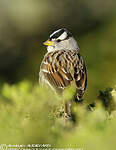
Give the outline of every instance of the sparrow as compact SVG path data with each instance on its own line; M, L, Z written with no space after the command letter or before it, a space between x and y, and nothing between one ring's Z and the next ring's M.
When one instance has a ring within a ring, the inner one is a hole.
M77 43L77 42L69 31L65 28L62 28L55 31L51 34L46 42L43 44L47 46L47 52L44 57L40 66L39 79L39 83L42 85L48 85L51 89L57 93L61 93L68 87L73 83L75 84L76 88L76 101L78 101L82 100L82 98L86 89L87 85L87 74L85 64L83 59L81 55L80 54L80 49ZM69 116L71 116L71 105L70 103L66 103L65 108L66 114Z

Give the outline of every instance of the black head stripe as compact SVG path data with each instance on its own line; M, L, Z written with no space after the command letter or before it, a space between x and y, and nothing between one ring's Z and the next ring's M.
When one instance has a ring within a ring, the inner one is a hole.
M62 29L60 30L52 35L51 37L50 35L50 39L56 39L66 30Z
M72 34L69 32L67 32L67 38L72 37Z
M57 32L56 32L50 36L50 40L55 39L57 39L61 34L62 36L63 32L67 32L67 36L66 39L72 36L70 32L68 32L68 30L64 28L61 29Z

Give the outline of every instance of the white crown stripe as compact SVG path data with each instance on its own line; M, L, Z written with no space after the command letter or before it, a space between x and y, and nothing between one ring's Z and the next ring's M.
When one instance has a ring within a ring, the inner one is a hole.
M51 34L50 37L51 37L55 34L61 30L63 29L60 29L56 31Z
M63 40L67 37L67 34L64 30L63 34L60 35L58 39Z

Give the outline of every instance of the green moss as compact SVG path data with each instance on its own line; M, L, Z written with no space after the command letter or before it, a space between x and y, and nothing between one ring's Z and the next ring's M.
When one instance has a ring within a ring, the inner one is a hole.
M86 149L91 150L97 150L101 147L103 150L116 148L115 140L116 120L114 110L109 117L108 113L101 104L100 102L96 102L96 108L92 111L88 111L86 102L82 104L74 104L73 110L75 114L77 119L77 123L73 124L70 122L64 120L63 115L63 99L67 100L74 96L75 91L73 87L67 89L62 97L55 95L47 89L41 88L37 85L33 86L29 81L24 81L17 84L13 85L4 84L1 91L0 96L0 143L14 144L41 143L48 143L55 147L67 147L71 148L73 147ZM105 97L102 91L102 98L108 99L106 95L110 95L115 103L116 97L116 92L114 88L113 91L109 90L110 94L106 94Z

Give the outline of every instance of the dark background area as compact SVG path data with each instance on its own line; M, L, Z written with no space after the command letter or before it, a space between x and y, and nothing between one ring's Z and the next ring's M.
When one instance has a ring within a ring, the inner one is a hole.
M91 99L91 101L96 98L99 89L103 89L109 86L114 86L116 82L116 31L116 1L114 0L75 0L49 0L18 0L20 1L12 0L0 0L0 83L16 83L22 80L31 80L34 84L38 82L39 71L39 67L43 57L46 52L46 47L43 46L43 42L47 39L51 32L62 27L67 28L73 35L77 40L81 50L81 53L85 60L87 68L88 76L88 88L86 93L86 97Z

